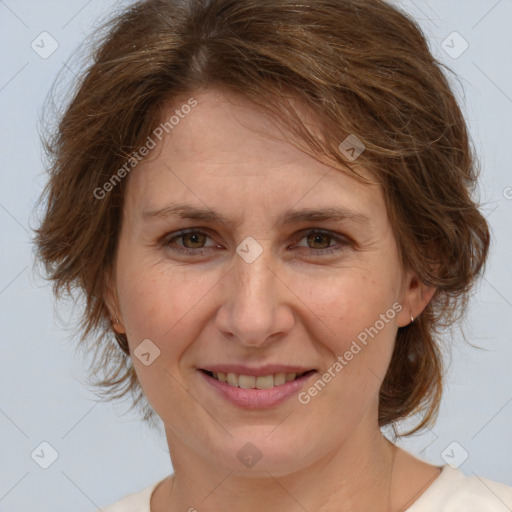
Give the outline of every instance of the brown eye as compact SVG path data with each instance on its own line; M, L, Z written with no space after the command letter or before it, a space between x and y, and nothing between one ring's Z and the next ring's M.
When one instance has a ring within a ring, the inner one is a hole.
M203 247L205 242L208 237L206 234L199 232L191 232L183 234L175 238L181 239L183 243L186 248L195 249Z
M318 232L311 232L307 237L308 243L312 249L324 249L330 246L330 242L332 238L330 235L324 233Z
M184 231L167 236L161 240L160 244L168 250L175 252L193 256L199 256L213 249L218 249L221 247L214 243L211 236L204 232L195 230L196 231L191 230L189 231Z
M305 232L299 239L299 243L294 246L298 252L298 256L302 258L311 256L318 257L340 252L353 245L353 242L347 237L337 233L326 232L316 229Z

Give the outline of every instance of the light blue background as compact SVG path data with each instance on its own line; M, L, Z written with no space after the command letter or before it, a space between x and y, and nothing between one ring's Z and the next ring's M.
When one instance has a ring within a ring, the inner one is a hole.
M48 1L0 0L0 28L1 67L0 80L1 129L0 212L1 235L0 272L1 351L0 366L0 511L88 512L166 476L172 471L164 436L143 426L134 414L122 415L129 405L97 402L93 394L80 383L85 379L84 366L66 327L72 325L70 307L61 306L56 317L50 287L32 272L33 261L29 227L34 204L45 182L37 124L43 101L59 69L100 19L121 3L95 0ZM471 307L466 326L468 340L488 350L474 350L457 335L446 341L454 346L440 418L435 428L400 444L433 464L444 464L441 454L454 440L470 454L460 470L512 484L512 326L511 222L512 218L511 126L512 110L512 2L508 0L430 0L402 1L401 5L419 20L430 40L432 51L458 74L461 82L454 82L465 111L483 166L481 199L494 236L489 265ZM44 440L58 451L57 461L44 471L32 459L30 453ZM58 50L45 60L31 49L31 42L44 30L58 41ZM455 30L469 43L469 48L455 60L442 49L442 41Z

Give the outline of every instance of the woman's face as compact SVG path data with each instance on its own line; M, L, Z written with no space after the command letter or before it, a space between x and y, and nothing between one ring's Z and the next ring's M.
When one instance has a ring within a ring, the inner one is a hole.
M135 369L147 398L164 423L172 455L235 471L260 471L283 475L317 463L351 440L357 448L365 438L377 434L378 391L389 364L398 328L410 322L410 306L416 316L423 305L415 278L403 272L380 187L364 185L279 139L280 131L266 116L241 99L211 90L194 95L197 105L179 119L154 155L131 172L127 186L114 278L120 329L126 330ZM289 375L310 372L296 381Z

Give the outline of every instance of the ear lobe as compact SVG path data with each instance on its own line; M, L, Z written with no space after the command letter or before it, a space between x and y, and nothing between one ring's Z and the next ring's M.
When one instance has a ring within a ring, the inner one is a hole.
M423 283L415 273L410 273L406 283L406 289L404 290L402 303L403 308L398 317L398 324L400 328L409 324L421 315L422 312L432 299L436 291L435 287Z
M106 286L104 296L104 301L109 313L111 320L112 326L115 331L120 334L125 334L126 331L122 322L122 318L120 318L118 304L117 296L114 285L109 274L106 280Z

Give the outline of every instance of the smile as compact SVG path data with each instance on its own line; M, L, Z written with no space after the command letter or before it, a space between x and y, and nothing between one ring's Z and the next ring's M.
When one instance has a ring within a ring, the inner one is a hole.
M268 389L284 385L287 382L293 381L310 372L294 373L278 373L262 376L241 375L233 373L217 372L206 372L213 378L230 386L248 389Z
M248 375L243 373L225 372L201 369L198 373L209 389L218 397L242 409L268 409L279 405L299 393L307 381L318 372L313 370L298 372L284 372L270 373L268 370L261 375Z

